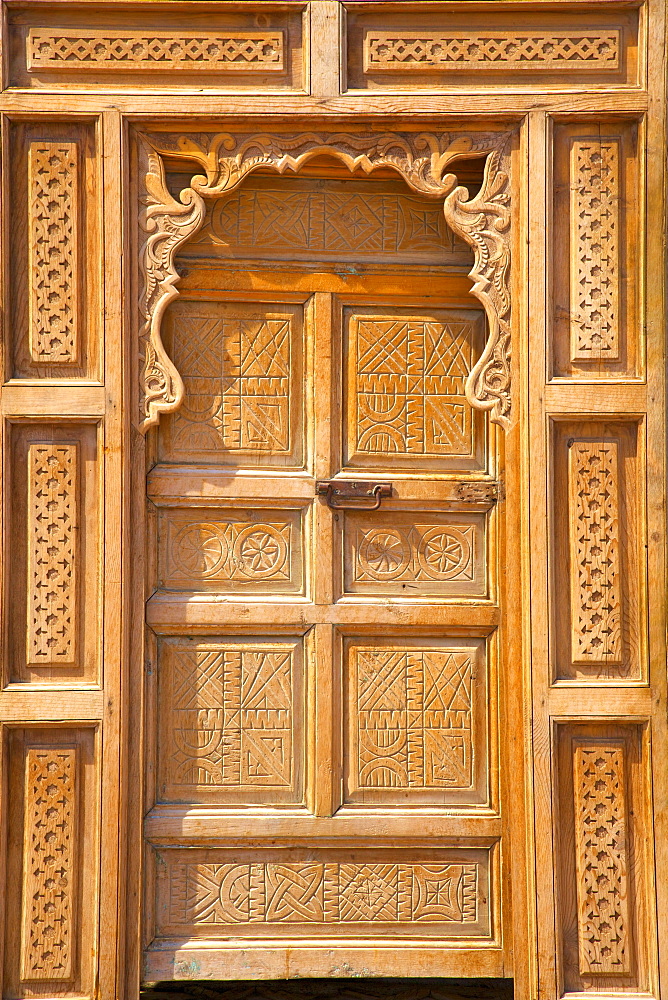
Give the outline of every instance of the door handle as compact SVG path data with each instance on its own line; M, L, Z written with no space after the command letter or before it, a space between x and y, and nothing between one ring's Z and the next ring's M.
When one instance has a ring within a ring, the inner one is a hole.
M324 496L329 507L336 510L347 509L375 510L379 508L383 497L390 497L392 493L392 482L375 483L371 482L360 482L341 480L329 480L316 482L316 495Z

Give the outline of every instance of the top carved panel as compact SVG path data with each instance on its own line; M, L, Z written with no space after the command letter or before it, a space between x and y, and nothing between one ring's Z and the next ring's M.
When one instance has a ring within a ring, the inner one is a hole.
M146 13L114 12L113 28L102 11L63 14L40 2L10 14L10 87L56 90L65 89L121 89L140 86L163 90L196 88L200 91L269 90L299 90L303 88L302 17L300 10L281 10L277 4L254 4L248 13L241 4L236 9L218 10L195 10L185 18L157 3L149 18Z
M369 4L349 3L348 8L348 85L351 90L380 89L399 91L420 89L450 90L475 84L477 90L502 86L514 89L563 89L638 85L637 47L638 43L638 20L636 10L608 8L603 14L592 10L565 14L536 10L522 11L520 18L507 4L493 4L494 10L466 12L454 6L446 12L406 12L399 3Z

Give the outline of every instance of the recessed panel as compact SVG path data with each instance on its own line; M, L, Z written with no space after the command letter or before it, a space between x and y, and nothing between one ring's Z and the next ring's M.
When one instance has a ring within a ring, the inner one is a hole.
M253 639L242 637L217 639L179 638L163 640L159 654L160 708L158 718L159 765L159 799L166 801L216 802L221 804L300 801L303 779L304 699L302 646L299 638Z
M486 801L487 749L487 672L484 639L373 640L348 642L345 660L347 728L345 753L346 792L348 801L367 804L380 803L400 805L475 803Z
M105 9L102 5L84 13L76 8L60 8L38 2L25 5L16 16L9 16L8 37L10 87L57 91L142 88L168 90L196 88L201 91L270 90L300 90L303 85L302 12L262 3L248 12L245 5L225 4L198 10L198 3L185 16L165 2L153 4L152 9Z
M418 471L430 469L476 469L482 466L484 432L482 415L473 411L465 396L466 379L479 355L484 334L484 318L481 310L365 308L347 308L344 313L344 342L347 355L345 399L345 463L354 468L395 468Z
M482 79L488 88L498 87L506 90L632 87L638 83L638 11L605 5L606 9L582 9L577 12L537 9L523 11L520 19L511 5L484 2L471 11L469 3L453 3L447 8L424 4L407 11L405 3L347 2L348 80L349 89L404 91L469 89L479 87Z
M162 510L159 521L159 586L166 589L223 592L239 594L299 594L303 592L302 512L271 509L234 509L225 511L199 508L185 510Z
M486 849L370 850L366 849L253 851L210 848L195 850L162 850L157 875L158 936L170 937L242 938L246 937L283 938L298 935L318 937L428 937L434 939L490 937L490 857Z
M409 598L483 595L486 591L485 564L485 514L449 514L426 511L403 513L396 511L382 510L371 514L349 512L345 513L343 535L344 593Z
M165 323L165 340L168 351L183 379L186 396L180 408L162 420L160 428L161 455L164 460L186 463L202 462L250 468L256 467L299 466L303 460L304 415L303 410L304 388L302 306L220 301L179 301L170 308Z

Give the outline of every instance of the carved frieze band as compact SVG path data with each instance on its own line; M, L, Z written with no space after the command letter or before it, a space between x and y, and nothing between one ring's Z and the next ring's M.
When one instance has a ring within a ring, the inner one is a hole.
M351 863L318 863L174 864L170 871L170 917L173 924L219 925L247 923L319 924L430 922L473 924L478 920L478 864Z
M578 911L579 964L581 975L623 975L631 972L628 907L626 811L624 769L624 746L607 741L594 741L575 747L574 770Z
M78 265L78 145L72 141L32 141L29 148L29 280L30 346L32 361L40 363L76 363L79 355L77 301Z
M28 561L27 594L28 605L27 662L34 666L72 666L76 661L78 481L78 444L37 442L28 447Z
M179 248L201 228L205 213L205 200L232 192L249 173L264 168L281 173L296 172L314 156L331 155L352 170L368 173L379 167L394 168L414 191L443 200L446 223L474 250L473 293L484 306L490 324L486 347L466 380L466 395L472 406L490 411L492 420L507 428L511 412L510 383L510 200L508 172L502 168L506 133L366 135L350 134L323 135L308 133L299 135L146 135L140 141L140 172L145 184L139 220L141 282L139 348L140 361L139 422L142 431L159 421L160 414L178 408L184 396L183 380L163 347L159 329L166 306L177 296L178 275L173 261ZM176 200L167 189L163 157L173 155L194 160L206 174L196 175ZM473 199L447 168L457 158L487 156L483 184Z
M88 31L44 28L31 28L29 32L27 66L29 71L54 70L98 72L102 70L127 71L165 70L170 71L220 72L257 70L282 72L284 68L284 37L282 31L184 31L180 32L98 29Z
M574 139L571 149L571 311L571 361L617 361L620 356L619 333L619 221L620 183L620 141L614 138Z
M619 541L619 488L618 443L614 440L573 440L569 450L569 479L571 551L572 656L575 663L601 663L620 664L622 659L621 610L621 575Z
M55 746L48 748L28 748L26 759L24 823L24 857L21 947L21 977L22 981L41 980L69 980L73 977L74 917L74 891L77 749Z
M482 68L486 70L518 70L541 71L560 69L595 71L618 70L620 65L621 39L619 30L573 32L569 29L552 29L548 31L514 29L481 32L473 29L406 31L368 30L364 45L364 68L367 73L433 69L469 71Z

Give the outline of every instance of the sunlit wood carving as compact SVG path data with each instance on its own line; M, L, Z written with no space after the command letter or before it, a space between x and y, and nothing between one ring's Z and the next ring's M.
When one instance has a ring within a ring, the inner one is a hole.
M161 413L176 409L183 400L184 386L180 375L164 348L159 330L166 306L177 296L178 275L173 262L178 249L201 228L205 213L205 200L233 191L247 175L261 168L295 172L315 156L330 155L351 169L370 173L379 166L395 169L415 191L443 200L446 223L474 250L473 293L483 304L489 321L489 335L482 355L467 377L466 395L472 406L491 411L491 419L507 428L511 413L510 372L510 198L508 173L504 166L505 133L368 135L307 133L299 135L256 135L252 136L151 134L139 139L140 174L145 184L139 223L141 240L139 260L142 284L140 295L140 426L143 431L157 422ZM194 160L206 172L193 178L176 200L167 189L163 158L171 155ZM458 185L456 175L446 170L456 159L487 156L482 187L476 196L469 200L467 189Z

